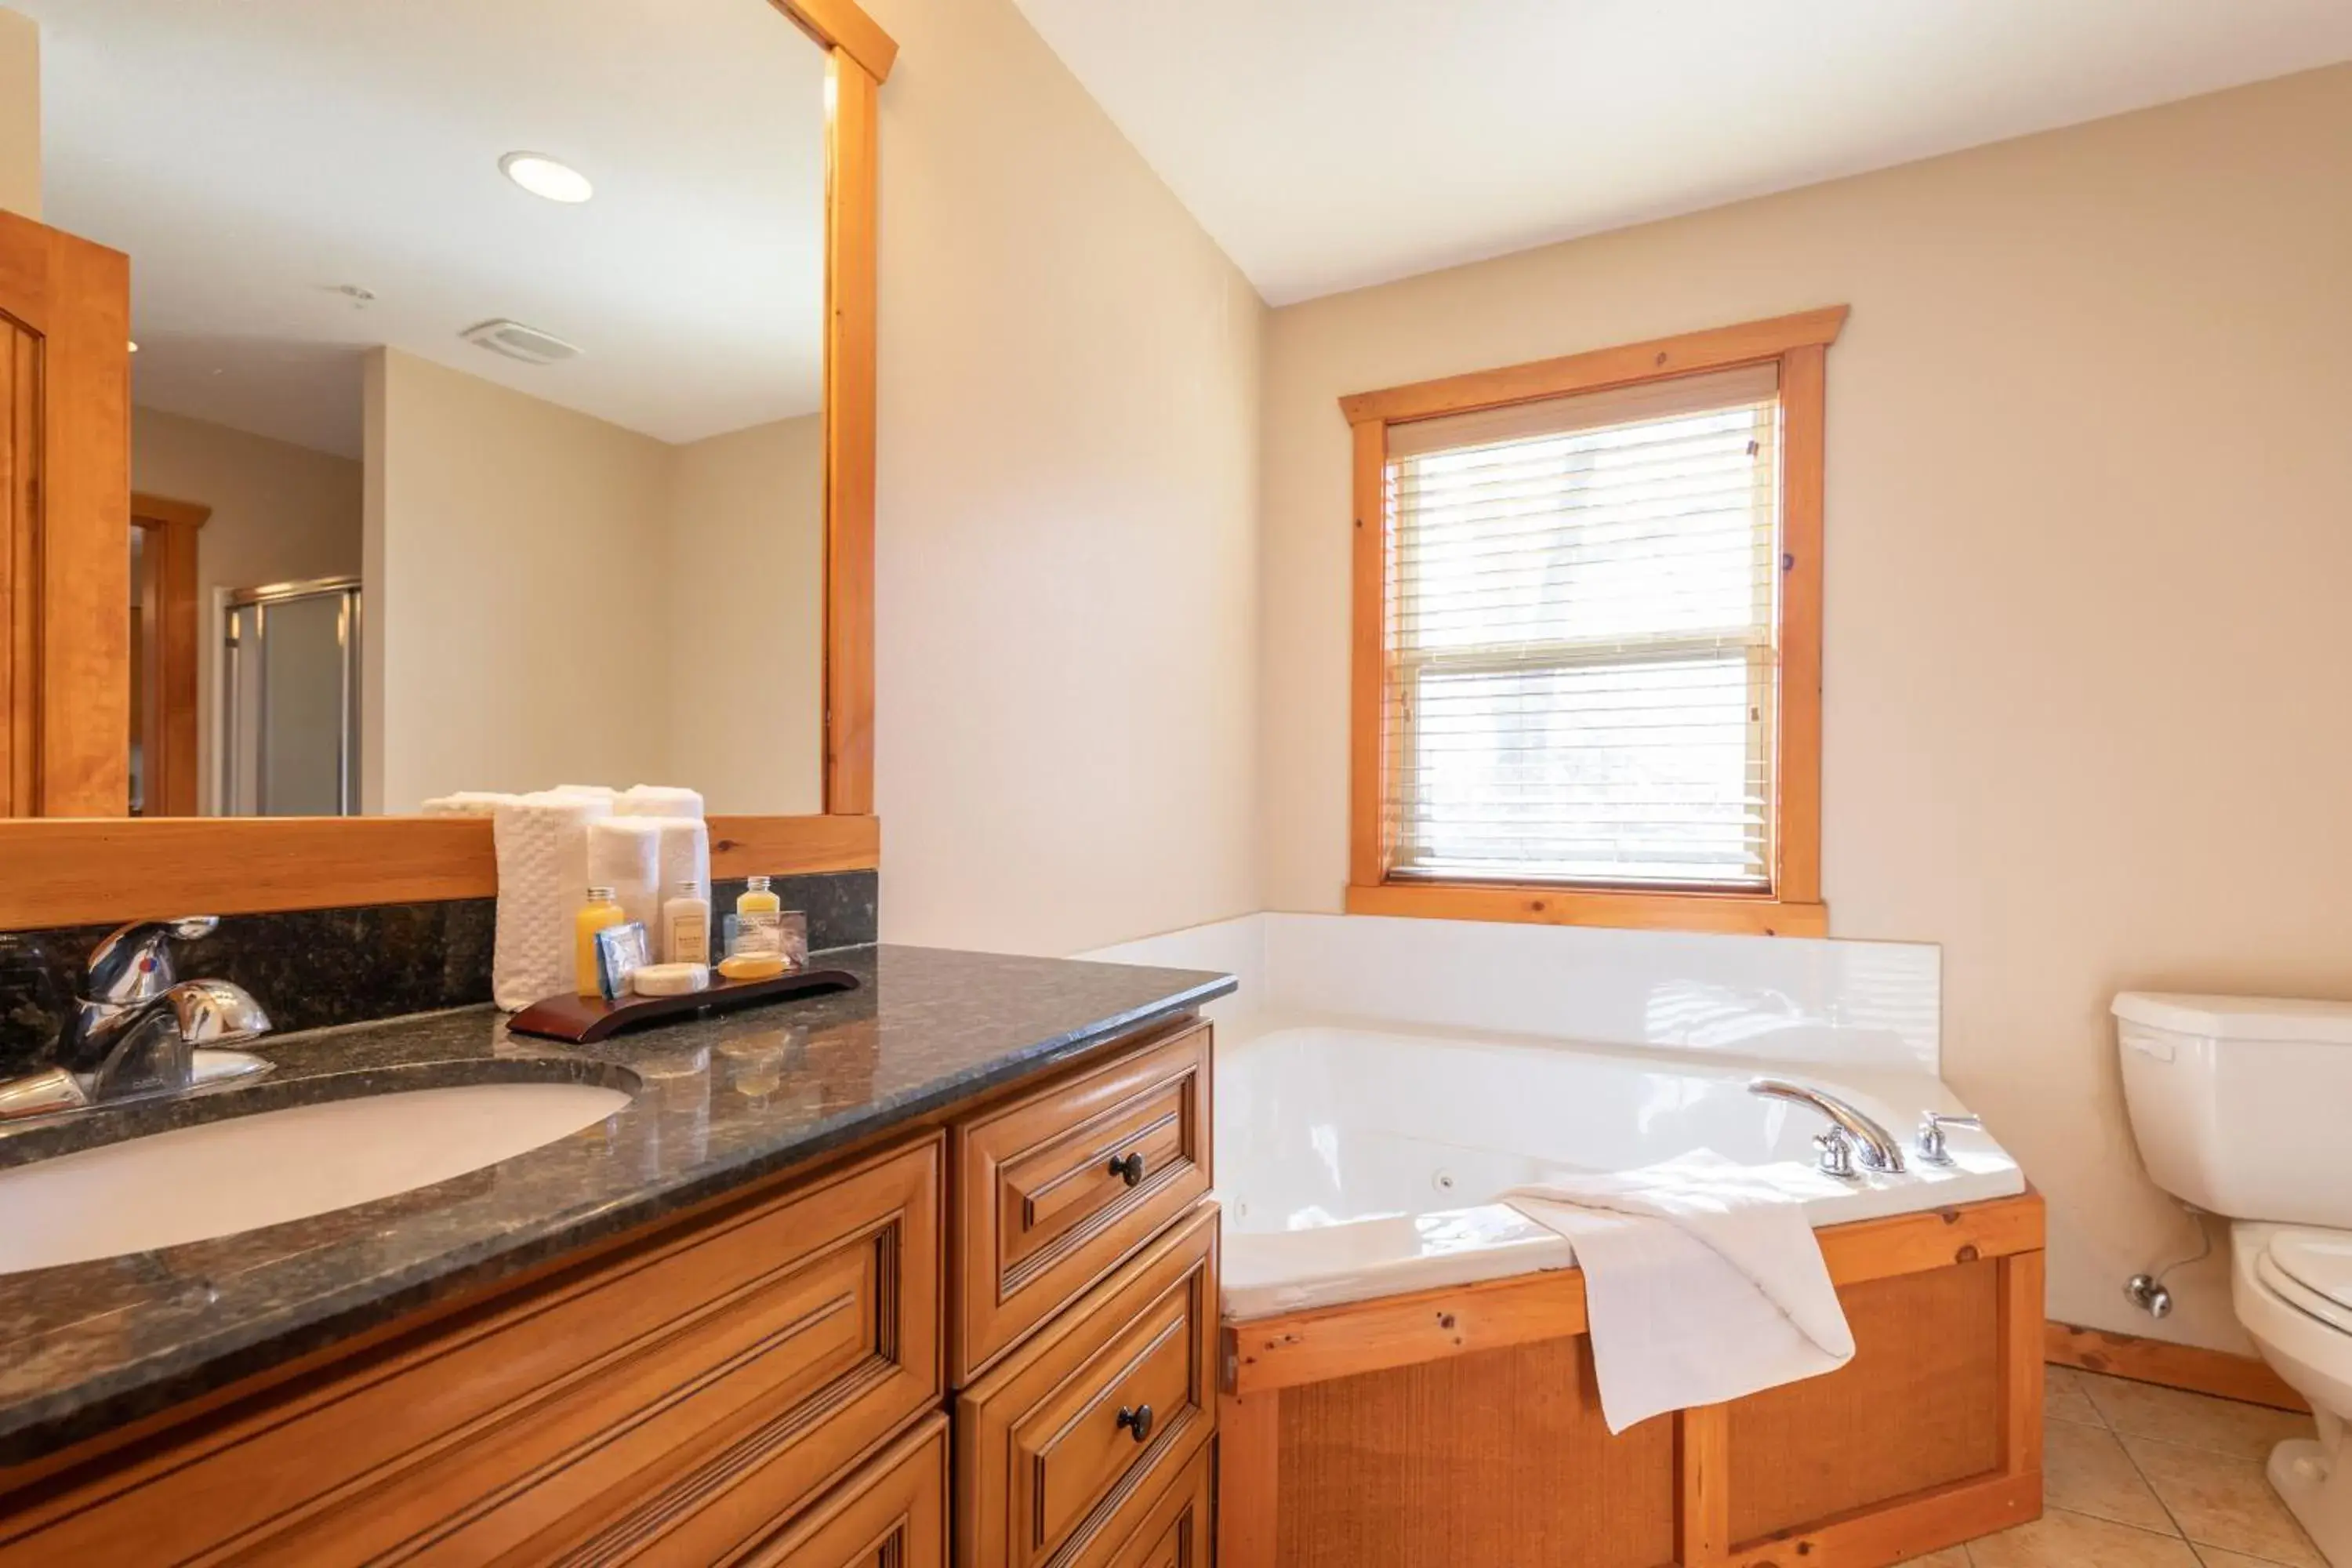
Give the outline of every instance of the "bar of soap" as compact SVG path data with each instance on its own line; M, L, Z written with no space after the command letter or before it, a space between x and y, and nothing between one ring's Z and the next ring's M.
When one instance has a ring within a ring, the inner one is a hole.
M787 965L782 954L775 952L753 952L730 955L719 965L719 974L731 981L749 981L772 977L785 973Z
M694 963L674 963L642 966L630 974L631 987L636 994L650 996L663 996L692 994L707 989L710 982L709 966Z

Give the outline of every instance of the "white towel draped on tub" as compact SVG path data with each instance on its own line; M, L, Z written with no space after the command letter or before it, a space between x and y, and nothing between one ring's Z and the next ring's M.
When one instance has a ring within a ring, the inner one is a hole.
M1799 1201L1765 1173L1704 1151L1622 1173L1565 1174L1507 1192L1502 1199L1570 1239L1582 1271L1599 1393L1606 1424L1614 1434L1659 1413L1725 1401L1834 1370L1853 1357L1853 1342L1818 1244Z

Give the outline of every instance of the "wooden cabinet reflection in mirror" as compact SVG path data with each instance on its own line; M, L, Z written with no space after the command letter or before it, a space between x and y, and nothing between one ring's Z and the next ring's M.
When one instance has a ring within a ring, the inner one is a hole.
M0 930L198 907L220 912L483 895L493 883L488 824L401 816L448 791L656 781L699 787L713 812L714 872L836 870L879 863L872 805L877 100L896 47L850 0L721 0L548 37L526 0L485 0L419 30L408 6L362 0L320 30L300 0L261 0L229 16L137 0L99 27L106 88L53 72L43 105L44 222L0 212ZM283 76L290 48L381 114L335 120L240 79ZM480 110L537 125L544 145L510 149ZM533 72L499 69L509 35L530 41Z

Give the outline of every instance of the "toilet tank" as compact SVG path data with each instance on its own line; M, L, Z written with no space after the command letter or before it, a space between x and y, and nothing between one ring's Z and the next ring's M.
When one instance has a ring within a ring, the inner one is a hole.
M2125 992L2113 1002L2126 1096L2135 1135L2149 1174L2159 1186L2189 1204L2225 1217L2352 1228L2352 1004Z

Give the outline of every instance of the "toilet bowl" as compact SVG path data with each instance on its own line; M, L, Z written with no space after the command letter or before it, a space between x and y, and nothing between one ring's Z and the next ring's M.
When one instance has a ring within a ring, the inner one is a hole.
M2352 1103L2352 1004L2126 993L2114 1001L2127 1108L2145 1163L2157 1184L2199 1209L2231 1219L2231 1290L2235 1314L2263 1356L2314 1407L2316 1436L2280 1443L2266 1464L2269 1480L2333 1568L2352 1568L2352 1140L2342 1128L2343 1109Z
M2243 1221L2231 1227L2232 1300L2237 1316L2268 1363L2314 1407L2316 1438L2289 1440L2275 1447L2266 1465L2270 1481L2331 1564L2352 1564L2352 1448L2347 1445L2347 1421L2352 1419L2352 1233Z

